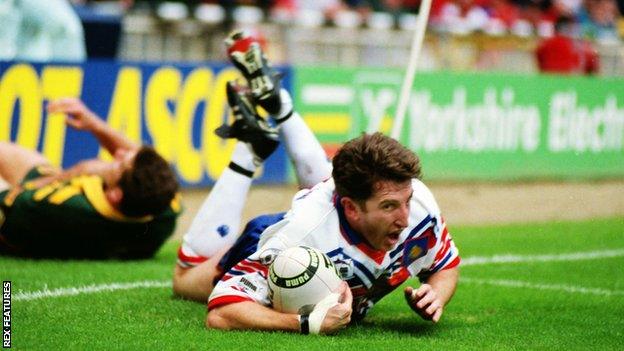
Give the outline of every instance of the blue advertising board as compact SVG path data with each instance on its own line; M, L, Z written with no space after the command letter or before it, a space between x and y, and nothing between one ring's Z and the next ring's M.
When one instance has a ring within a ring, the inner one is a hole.
M166 64L128 63L113 61L91 61L80 65L58 64L39 64L12 62L0 62L0 140L15 142L28 148L40 151L55 165L68 167L86 158L109 157L90 133L74 130L66 126L64 114L48 114L45 109L47 102L64 97L79 97L92 110L112 127L136 142L151 145L172 164L183 186L205 186L213 183L228 163L236 141L219 139L212 131L230 118L225 91L225 82L242 77L231 65L217 63L201 64ZM262 183L282 183L287 181L286 152L280 147L264 164L257 180ZM283 83L287 90L291 88L292 70L288 67L280 67L285 76Z

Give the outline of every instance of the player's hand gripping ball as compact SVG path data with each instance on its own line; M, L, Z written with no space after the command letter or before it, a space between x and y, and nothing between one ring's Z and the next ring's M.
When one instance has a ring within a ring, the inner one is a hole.
M332 261L322 252L313 248L301 246L286 249L279 253L269 268L269 277L268 281L270 296L274 309L282 312L304 314L310 313L316 304L324 298L339 289L342 281Z

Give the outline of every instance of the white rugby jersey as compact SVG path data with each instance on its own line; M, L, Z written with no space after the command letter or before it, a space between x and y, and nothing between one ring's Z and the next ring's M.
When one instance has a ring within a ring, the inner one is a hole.
M216 285L208 301L209 309L225 304L250 300L270 307L267 278L268 268L259 261L262 253L269 249L283 249L294 246L303 245L317 248L326 253L336 265L353 292L353 319L361 319L374 304L397 287L411 276L424 280L432 273L457 266L461 259L442 218L437 204L430 190L419 180L412 180L413 192L407 229L403 230L395 247L388 251L381 251L371 248L362 237L349 226L337 197L333 180L330 179L311 188L299 191L294 197L291 209L281 221L269 227L263 232L256 252L233 267Z

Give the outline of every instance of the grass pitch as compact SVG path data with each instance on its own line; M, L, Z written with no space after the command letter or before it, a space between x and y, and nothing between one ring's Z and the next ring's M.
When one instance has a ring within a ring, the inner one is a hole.
M624 340L624 218L591 221L481 227L450 227L465 264L461 271L460 283L454 298L437 325L422 321L406 306L401 291L395 291L375 307L363 323L349 328L334 336L305 336L275 332L224 332L204 329L205 305L172 298L169 282L178 243L169 242L153 260L135 262L39 261L0 257L0 279L12 281L12 347L19 350L87 349L92 350L128 349L217 350L351 350L536 349L621 350Z

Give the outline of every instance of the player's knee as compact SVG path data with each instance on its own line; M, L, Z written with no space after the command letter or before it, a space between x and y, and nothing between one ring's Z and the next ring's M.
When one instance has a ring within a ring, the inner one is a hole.
M173 289L173 294L178 297L184 297L183 294L184 292L180 282L179 277L176 277L174 274L172 287Z
M184 276L188 269L183 268L177 265L174 270L172 286L174 295L180 297L185 298L189 298L187 286Z
M174 295L181 298L195 301L205 303L212 290L212 286L211 281L213 274L204 270L198 271L193 271L201 268L200 266L185 268L176 265L174 272L172 286Z

